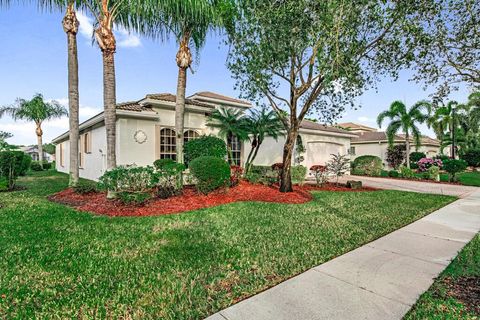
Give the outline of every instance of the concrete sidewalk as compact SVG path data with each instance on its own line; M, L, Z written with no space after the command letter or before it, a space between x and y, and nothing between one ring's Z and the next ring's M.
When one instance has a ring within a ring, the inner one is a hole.
M464 246L480 229L480 192L473 192L461 199L409 225L335 259L307 271L274 287L210 316L207 320L303 319L401 319L416 301L421 294L426 291L437 277Z

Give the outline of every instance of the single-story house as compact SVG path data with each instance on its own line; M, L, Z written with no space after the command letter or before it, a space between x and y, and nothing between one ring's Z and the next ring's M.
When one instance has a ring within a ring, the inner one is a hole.
M139 166L152 165L156 159L167 158L176 159L175 142L175 96L167 93L161 94L148 94L141 100L117 104L116 111L117 115L116 132L117 139L116 154L118 165L129 165L134 164ZM314 164L323 164L330 159L330 154L338 153L346 154L350 148L350 140L357 135L342 129L326 126L309 121L304 121L301 126L300 135L306 152L300 158L300 163L308 167ZM252 106L249 102L210 92L200 92L186 98L185 115L185 141L196 138L202 135L218 135L218 129L207 125L207 118L215 108L224 107L234 108L246 111ZM80 124L79 154L80 170L80 176L87 179L96 180L106 171L106 135L103 112ZM271 138L267 138L260 150L254 164L259 165L269 165L282 161L284 137L280 137L277 142ZM56 145L56 167L58 171L69 172L69 133L65 132L51 141ZM227 142L232 152L234 161L239 165L243 165L250 150L250 143L234 140Z
M27 154L31 157L33 161L38 161L39 159L39 153L38 146L25 146L23 147L19 147L19 150L22 151ZM55 161L55 156L47 153L48 152L43 151L43 160L49 162Z
M372 155L380 157L385 166L388 166L386 160L386 156L389 144L388 139L385 132L377 131L377 129L362 125L353 123L341 123L337 125L358 135L351 140L351 147L349 153L352 160L359 156L366 155ZM428 158L440 154L440 141L436 139L425 136L421 137L420 145L417 149L415 145L414 139L410 137L411 148L411 152L417 151L425 153ZM406 139L404 134L397 134L394 139L394 145L405 144ZM444 151L448 156L450 151L446 147Z

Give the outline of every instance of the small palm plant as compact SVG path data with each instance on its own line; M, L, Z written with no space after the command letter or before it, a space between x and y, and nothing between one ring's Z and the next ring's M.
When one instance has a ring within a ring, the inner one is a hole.
M415 103L409 110L403 102L399 101L395 101L390 105L389 109L380 113L377 118L377 123L380 128L384 120L388 117L391 121L386 129L386 133L390 147L393 147L395 136L401 129L405 135L406 152L407 156L406 157L407 167L410 167L410 161L409 157L410 151L410 136L412 136L417 147L420 145L421 137L421 132L417 125L426 121L428 117L424 110L428 112L432 106L426 101L422 101Z
M277 140L279 136L283 135L285 128L281 120L273 110L269 111L264 107L259 110L251 110L250 115L246 118L247 126L250 136L251 149L248 155L245 165L245 172L248 173L257 155L260 148L266 137L271 137Z
M229 142L234 139L238 139L240 141L244 141L248 139L249 130L248 127L248 123L244 114L242 110L237 110L230 108L222 107L217 109L211 114L207 120L207 125L219 129L219 136L226 138L227 142L227 149L229 160L233 165L233 156L230 144Z
M43 122L69 115L66 108L61 105L57 101L45 102L41 94L36 94L31 100L17 99L16 103L10 106L4 106L0 108L0 117L7 115L11 116L15 120L22 120L32 122L34 122L36 126L36 131L40 166L43 162L43 146L42 139L43 133L42 126Z

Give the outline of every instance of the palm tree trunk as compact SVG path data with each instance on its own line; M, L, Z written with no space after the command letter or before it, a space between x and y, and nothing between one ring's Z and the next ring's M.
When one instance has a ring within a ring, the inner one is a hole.
M41 124L37 124L36 133L37 137L38 153L38 160L41 167L43 170L43 145L42 138L43 132L41 128Z
M406 141L406 159L407 167L410 168L410 144L409 135L407 131L405 135Z
M257 140L255 136L254 136L253 140L251 144L251 149L248 155L247 159L245 163L245 173L249 173L248 172L250 169L250 163L252 162L251 158L256 148L257 142Z
M248 170L251 170L251 168L253 165L253 163L257 155L261 145L261 141L258 141L257 145L256 145L254 153L250 161Z
M72 2L68 7L64 18L62 22L64 30L67 34L68 54L68 86L69 108L69 133L70 145L69 168L69 184L72 188L78 185L79 177L79 150L78 146L79 136L79 92L78 63L77 40L76 36L78 31L79 21L78 23Z
M185 104L185 98L187 75L187 68L179 67L178 77L177 84L176 103L175 110L175 120L176 142L176 154L178 163L184 163L183 151L184 133L184 126Z
M293 150L298 133L298 126L292 123L292 126L288 133L283 152L283 168L281 172L280 192L293 192L293 188L291 178L291 165L293 153Z
M107 144L107 170L110 170L116 167L116 81L115 76L114 53L107 50L104 50L103 55L104 99L104 111L106 132Z

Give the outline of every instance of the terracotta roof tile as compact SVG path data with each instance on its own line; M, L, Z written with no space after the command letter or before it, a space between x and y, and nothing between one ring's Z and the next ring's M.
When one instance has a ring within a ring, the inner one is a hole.
M199 92L194 94L192 97L195 96L205 97L215 99L242 104L246 106L251 106L251 103L247 101L234 98L223 95L216 93L208 91L202 91L204 92Z
M152 111L152 109L150 107L146 107L141 105L137 102L132 101L130 102L126 102L117 104L116 108L121 110L132 111L140 112L143 111Z
M311 130L318 130L322 131L339 133L356 135L356 134L349 131L343 129L325 125L308 120L303 120L300 126L300 128Z
M147 98L155 100L165 101L172 102L176 102L176 95L174 95L170 93L159 93L157 94L147 94L146 97ZM212 108L214 107L210 104L205 103L198 101L194 99L186 98L185 101L186 104L204 107Z

